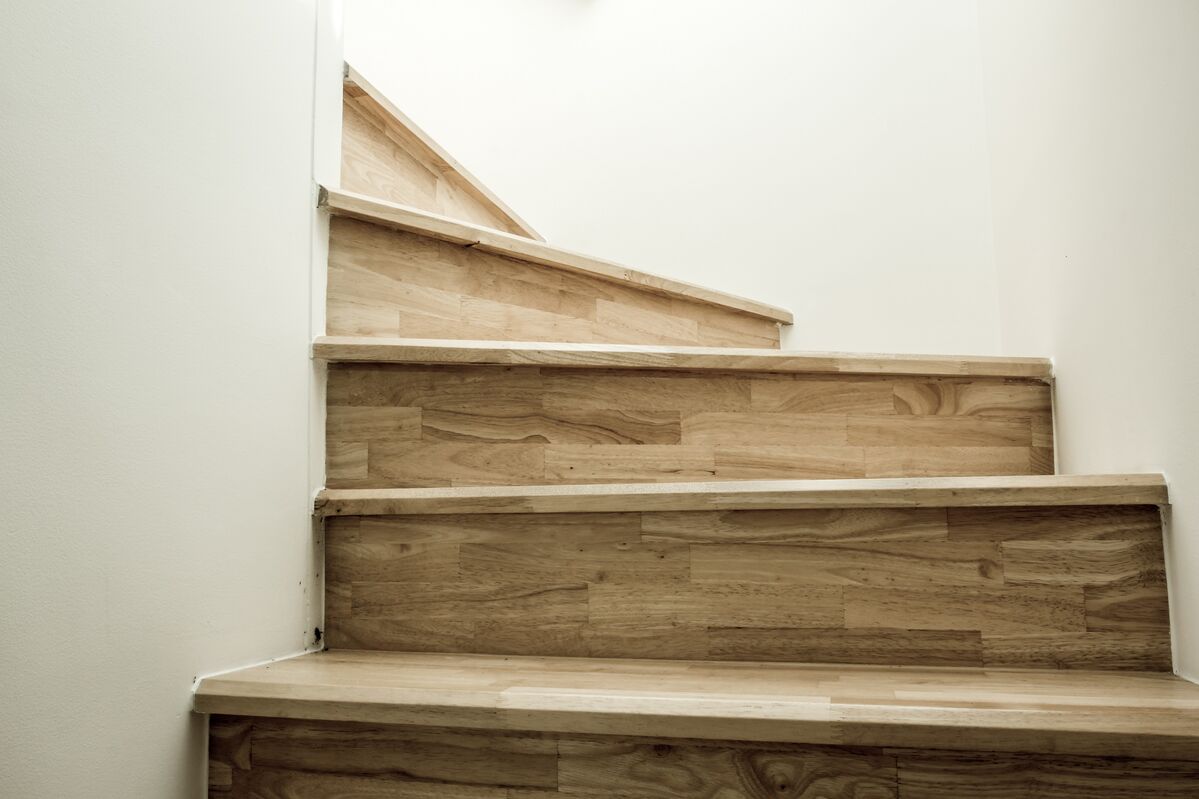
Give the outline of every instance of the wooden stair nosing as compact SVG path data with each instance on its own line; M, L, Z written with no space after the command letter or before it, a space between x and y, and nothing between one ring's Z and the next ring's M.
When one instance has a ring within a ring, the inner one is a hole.
M764 303L666 277L655 275L516 235L459 221L411 207L337 189L321 187L319 205L331 213L435 238L518 260L587 275L657 293L724 308L786 324L793 324L793 315L788 311Z
M633 660L335 651L309 655L202 680L194 697L197 712L284 718L584 734L843 745L1005 751L1199 760L1199 686L1168 674L1066 671Z
M523 486L495 486L448 488L325 489L316 497L315 512L318 516L475 514L761 510L830 508L1002 507L1121 505L1167 505L1169 490L1161 474L1126 475L1072 475L976 477L795 480Z
M331 362L430 365L483 365L610 369L703 370L774 373L943 377L987 377L1049 381L1052 377L1052 363L1048 359L1024 357L862 354L703 347L391 338L356 336L320 336L313 343L313 357Z
M343 84L358 88L398 125L408 133L411 140L425 151L425 155L445 174L457 177L460 187L534 241L545 241L543 237L501 199L401 111L380 91L349 64L344 63Z

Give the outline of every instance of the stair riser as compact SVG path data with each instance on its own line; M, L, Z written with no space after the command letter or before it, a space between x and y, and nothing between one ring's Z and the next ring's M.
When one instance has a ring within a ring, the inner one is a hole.
M335 364L330 367L328 389L328 487L344 488L706 481L719 480L1038 474L1053 473L1053 444L1050 387L1042 382L1013 379L806 375L471 366L430 367L371 364Z
M327 334L446 339L470 339L779 348L779 327L777 322L732 310L489 253L482 250L344 217L331 219L327 319Z
M331 648L506 654L956 666L1169 670L1171 661L1159 511L1151 505L1059 508L952 508L342 517L326 521L326 633Z
M1150 796L1160 799L1190 799L1199 780L1199 762L1176 760L1138 760L1082 756L1012 754L1001 751L949 751L942 749L895 749L598 736L576 736L214 716L210 732L210 798L245 799L252 797L423 797L429 799L482 799L574 797L822 797L829 799L959 799L982 790L994 799L1094 799L1121 796ZM1147 754L1168 758L1168 747ZM1022 743L1008 735L1014 749Z

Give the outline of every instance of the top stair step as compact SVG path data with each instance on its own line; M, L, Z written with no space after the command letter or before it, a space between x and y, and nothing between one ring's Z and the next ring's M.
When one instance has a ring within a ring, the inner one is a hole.
M345 188L397 202L414 205L540 240L541 236L524 220L351 66L347 63L344 70L341 180Z
M445 241L513 259L629 286L657 294L717 307L784 324L793 324L793 316L789 311L753 300L673 279L644 272L517 235L431 213L414 207L344 190L322 188L320 204L333 214Z

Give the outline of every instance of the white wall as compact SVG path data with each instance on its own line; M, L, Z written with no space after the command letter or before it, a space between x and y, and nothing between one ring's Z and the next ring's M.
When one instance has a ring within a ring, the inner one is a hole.
M193 676L296 652L307 645L320 599L314 590L308 466L310 249L312 245L312 138L315 0L186 3L122 0L99 7L65 0L5 4L0 66L0 479L5 499L0 525L0 707L0 797L202 797L204 718L189 713Z
M1191 0L1054 0L981 0L994 194L996 260L1001 283L1003 346L1008 352L1045 352L1056 359L1059 456L1063 472L1163 470L1170 479L1173 510L1167 542L1177 665L1185 675L1199 680L1199 294L1199 4Z
M346 7L346 58L554 243L789 307L798 318L789 344L810 349L991 353L999 347L976 11L974 4L929 0L764 0L749 4L703 0L406 0L350 0Z

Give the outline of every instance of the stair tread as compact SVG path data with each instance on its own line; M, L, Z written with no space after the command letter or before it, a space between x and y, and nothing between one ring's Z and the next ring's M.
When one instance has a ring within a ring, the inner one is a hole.
M334 214L366 221L463 245L476 247L481 250L519 260L633 285L646 290L730 309L786 324L794 323L791 312L765 303L635 269L517 235L431 213L409 206L339 189L322 188L320 204Z
M995 507L1115 505L1160 505L1168 503L1167 483L1161 474L1127 474L1123 475L1042 475L908 478L781 480L701 482L365 489L325 489L317 496L316 511L319 516L428 514L697 511L829 508Z
M391 338L356 336L321 336L313 344L314 357L333 362L370 362L412 364L535 366L574 368L752 371L789 373L881 375L914 375L936 377L995 377L1043 380L1052 378L1052 364L1048 359L1023 357L829 353L763 349L672 346Z
M203 713L569 733L810 743L1024 751L1199 759L1199 686L1169 674L1113 672L641 660L416 653L337 650L306 655L201 680L194 705Z
M356 95L363 96L369 100L365 105L357 103L359 110L377 118L405 145L416 150L420 159L430 163L437 172L454 180L464 192L528 237L538 240L545 240L527 222L400 110L378 89L350 64L344 63L344 85L349 101Z

